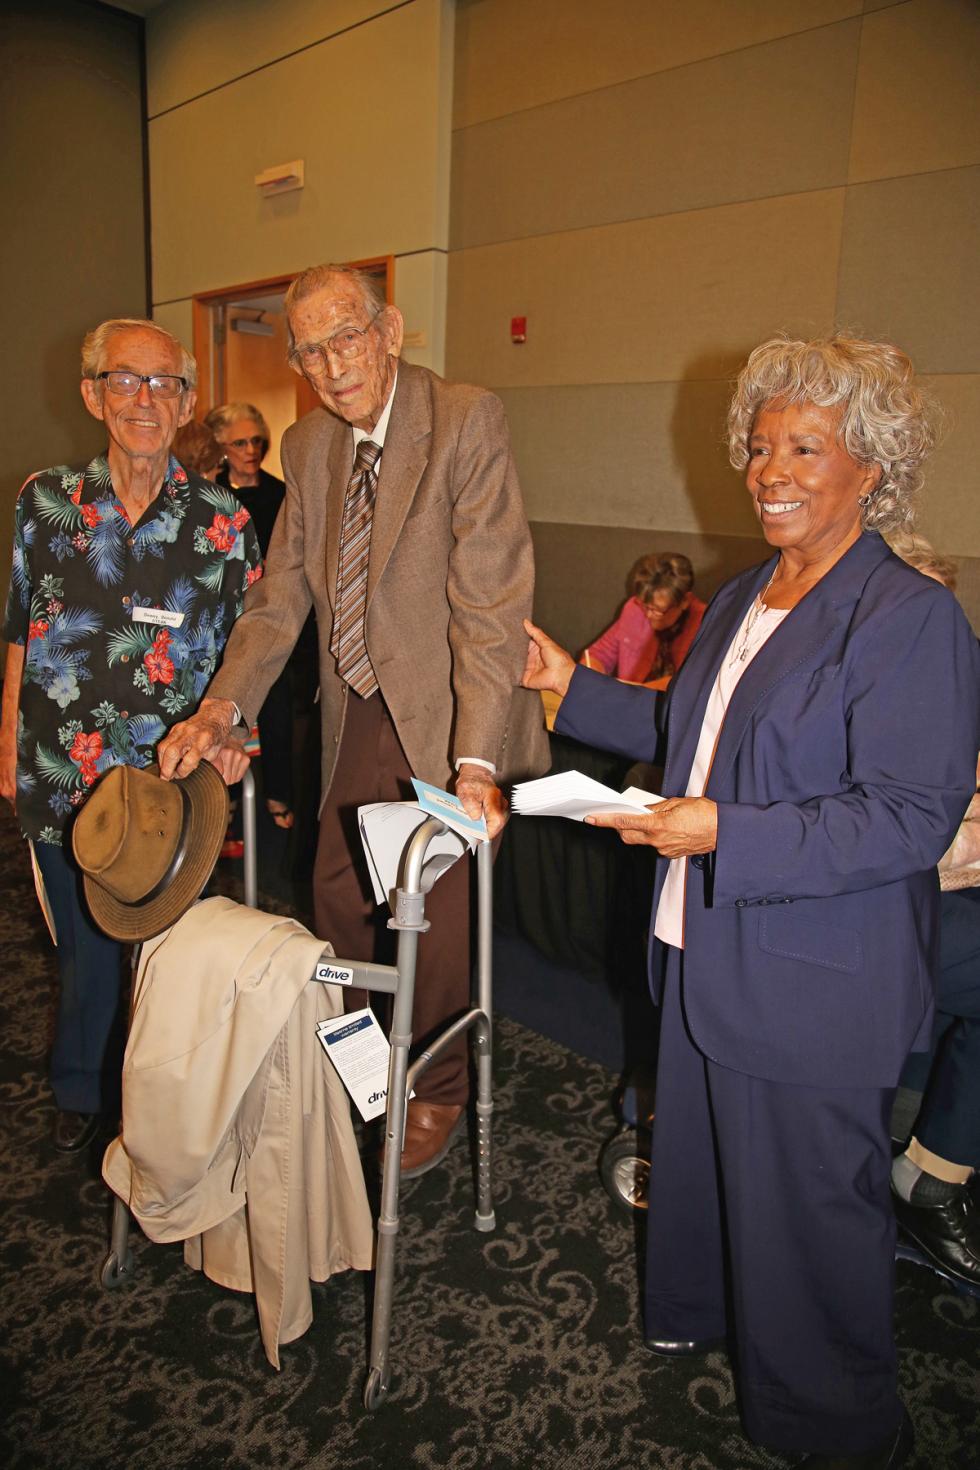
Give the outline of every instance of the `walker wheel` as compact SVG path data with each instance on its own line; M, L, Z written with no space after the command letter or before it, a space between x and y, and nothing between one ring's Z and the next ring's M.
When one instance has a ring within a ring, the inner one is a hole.
M121 1264L116 1251L111 1250L105 1258L100 1273L100 1283L105 1290L113 1290L123 1284L124 1279L132 1275L134 1271L134 1258L131 1250L126 1251L125 1259Z
M600 1177L609 1196L620 1209L629 1214L638 1209L647 1210L650 1175L649 1148L649 1134L628 1128L615 1135L603 1148L600 1158Z
M377 1368L372 1368L369 1372L364 1388L363 1401L365 1409L370 1413L382 1405L387 1396L389 1386L382 1379L381 1371Z

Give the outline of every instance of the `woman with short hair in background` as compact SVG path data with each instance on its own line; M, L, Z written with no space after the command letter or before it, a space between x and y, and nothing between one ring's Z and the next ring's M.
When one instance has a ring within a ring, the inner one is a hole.
M618 617L583 653L581 661L587 666L629 682L642 683L671 677L681 665L700 627L706 605L692 593L694 576L691 561L681 552L643 555L631 569L628 581L630 595Z
M247 402L233 402L210 409L204 421L221 445L224 461L216 482L232 490L252 518L263 557L267 558L274 525L285 496L285 482L261 468L270 444L269 427L259 408ZM292 683L289 662L270 689L258 717L262 778L266 806L277 826L289 830L294 824L293 740L292 723ZM238 841L232 838L228 856L237 855Z

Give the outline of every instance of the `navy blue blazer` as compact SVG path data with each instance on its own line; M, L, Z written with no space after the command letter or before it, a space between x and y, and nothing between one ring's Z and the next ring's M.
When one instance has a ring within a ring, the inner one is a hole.
M976 639L954 596L895 557L877 533L865 533L787 616L749 665L732 695L704 793L718 804L717 851L688 859L684 973L686 1017L697 1047L720 1064L769 1080L819 1086L895 1086L905 1057L931 1020L938 926L937 862L950 842L975 787L980 731L980 656ZM776 565L774 558L724 584L709 606L696 641L665 696L577 667L555 727L563 733L633 758L665 763L663 795L684 795L714 677L748 608ZM668 866L660 858L654 887L654 915ZM659 945L651 941L651 977L660 973Z

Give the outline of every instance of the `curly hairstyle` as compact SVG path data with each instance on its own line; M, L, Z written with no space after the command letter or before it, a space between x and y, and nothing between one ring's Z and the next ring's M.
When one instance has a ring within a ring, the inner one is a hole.
M915 381L913 365L907 355L893 344L837 335L805 342L778 335L753 350L738 377L727 421L731 464L742 470L749 459L749 439L757 412L768 403L781 407L807 402L839 409L838 439L856 464L881 466L881 479L862 511L862 527L883 532L908 524L914 516L915 500L923 479L921 464L936 441L938 409Z
M631 568L628 578L630 594L643 602L649 601L655 591L666 590L670 592L675 603L679 603L692 588L694 579L693 567L688 557L680 553L652 553L640 557Z

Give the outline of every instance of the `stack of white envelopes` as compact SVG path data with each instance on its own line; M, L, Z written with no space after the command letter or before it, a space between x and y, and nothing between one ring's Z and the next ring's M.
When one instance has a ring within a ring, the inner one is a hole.
M523 815L561 816L580 821L590 814L641 812L662 800L661 796L633 787L621 793L577 771L568 771L517 784L513 789L510 802L514 812Z

